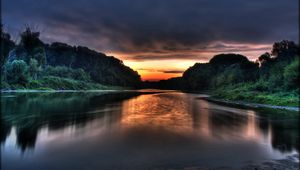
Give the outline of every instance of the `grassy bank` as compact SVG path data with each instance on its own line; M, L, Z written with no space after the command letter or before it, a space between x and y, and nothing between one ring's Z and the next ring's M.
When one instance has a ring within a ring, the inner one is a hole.
M1 82L1 90L122 90L127 88L115 86L108 86L97 83L77 80L72 79L68 78L64 78L52 76L46 76L38 80L29 80L25 85L15 84L9 84L5 82Z
M286 106L299 107L299 97L298 90L295 90L287 92L282 92L277 91L271 92L264 92L253 90L253 85L236 85L234 86L228 86L220 88L211 92L212 96L212 97L217 98L234 101L241 101L255 103L263 104L267 104L277 106Z

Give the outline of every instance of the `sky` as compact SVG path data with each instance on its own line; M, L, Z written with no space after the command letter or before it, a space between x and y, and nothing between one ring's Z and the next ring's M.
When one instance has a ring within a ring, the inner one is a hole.
M124 63L140 73L143 80L158 80L172 77L181 76L183 71L197 62L207 62L215 55L221 53L239 53L245 55L251 60L255 60L260 54L270 51L274 42L284 40L292 40L299 43L298 0L228 0L224 1L218 0L37 0L2 0L2 20L5 30L18 40L17 36L27 25L41 32L41 39L47 43L56 42L63 42L72 45L82 45L118 58L124 61Z

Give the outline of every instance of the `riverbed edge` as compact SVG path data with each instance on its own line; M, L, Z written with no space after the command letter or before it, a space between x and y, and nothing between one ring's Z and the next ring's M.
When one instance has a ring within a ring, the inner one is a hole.
M300 110L300 108L299 107L285 106L280 106L265 104L254 103L242 101L233 101L224 99L216 98L208 96L203 96L205 97L197 97L197 99L199 99L206 100L206 101L218 104L227 105L229 106L240 107L254 109L266 108L270 109L274 109L285 110L299 112Z

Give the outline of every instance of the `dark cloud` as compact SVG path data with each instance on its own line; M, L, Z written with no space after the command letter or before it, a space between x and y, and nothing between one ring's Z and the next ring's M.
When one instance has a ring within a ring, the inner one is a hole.
M133 53L131 54L124 59L139 61L152 60L199 60L197 61L202 60L208 61L213 55L213 54L222 53L234 53L238 52L243 54L255 51L262 52L270 51L271 50L271 46L270 44L266 45L262 45L244 44L243 45L239 44L226 44L218 42L212 44L205 47L201 47L187 48L182 48L182 46L177 46L177 48L173 48L169 49L164 48L159 50L147 52L137 53L139 54Z
M8 30L13 33L17 32L26 24L38 24L42 31L42 38L46 41L50 42L55 41L61 41L75 45L85 45L100 51L109 52L127 53L131 54L145 52L150 52L154 54L150 55L135 55L131 59L140 60L151 59L184 58L182 59L198 58L197 52L209 51L210 52L236 51L236 47L231 47L224 43L215 43L222 42L238 44L271 44L275 41L286 39L297 41L299 36L298 29L298 1L294 0L253 0L249 1L233 0L220 1L216 0L107 0L42 0L38 1L34 0L3 0L3 13L2 11L3 22ZM245 46L239 46L238 51L247 50L258 50ZM180 52L175 55L174 52Z
M146 60L164 60L177 59L181 60L179 59L187 59L196 60L201 58L195 54L187 54L181 53L179 54L170 54L164 55L156 54L152 54L148 55L150 54L138 55L134 55L127 58L127 59L132 60L137 60L141 61Z
M166 74L171 73L169 74L178 73L183 73L185 71L181 70L166 70L168 71L163 71L163 73L168 73Z

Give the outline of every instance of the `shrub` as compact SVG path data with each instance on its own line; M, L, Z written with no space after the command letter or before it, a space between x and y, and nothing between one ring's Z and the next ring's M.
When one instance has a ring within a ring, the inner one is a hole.
M44 66L46 63L46 56L45 49L42 47L36 47L35 49L34 47L33 54L33 58L38 62L38 66Z
M28 81L28 67L25 61L21 60L15 60L11 62L7 62L5 65L5 75L7 80L9 84L18 84L24 86L25 86Z
M283 72L285 86L288 88L290 88L294 89L298 87L299 77L299 57L297 57L293 62L284 68L284 74Z
M73 79L77 80L86 81L88 82L91 81L90 77L91 76L82 69L74 69L63 66L51 67L53 66L48 66L44 71L44 76L53 76L57 77Z
M39 67L38 61L35 59L31 58L29 62L29 68L28 68L30 75L32 79L36 80L37 78L38 73L41 71L41 67Z
M6 89L10 89L10 85L6 82L5 81L1 81L1 89L6 90Z
M82 81L75 80L66 78L63 78L51 76L45 76L40 81L41 87L49 88L59 90L80 90L97 89L101 89L105 88L105 87L99 84L89 83Z

